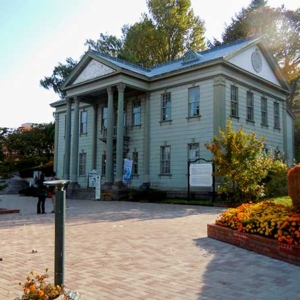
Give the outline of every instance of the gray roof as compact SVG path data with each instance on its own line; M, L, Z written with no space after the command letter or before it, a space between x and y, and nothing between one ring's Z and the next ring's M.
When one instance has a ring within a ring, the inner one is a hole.
M238 41L234 43L224 45L200 52L197 52L198 59L192 60L190 62L184 63L184 56L176 60L152 67L152 68L147 69L120 59L112 57L102 53L93 50L89 50L89 52L121 68L146 76L150 78L172 72L191 67L191 66L200 65L214 60L223 58L238 51L251 44L256 40L253 39L248 39L246 40Z

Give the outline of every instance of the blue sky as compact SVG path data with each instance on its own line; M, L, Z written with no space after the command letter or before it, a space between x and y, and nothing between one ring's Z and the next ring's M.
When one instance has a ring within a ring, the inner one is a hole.
M50 76L54 67L60 62L64 62L68 56L76 60L88 49L84 44L87 39L97 39L102 32L120 37L122 25L127 24L133 24L140 20L141 14L147 12L146 0L16 0L0 0L0 97L1 101L0 118L0 127L16 128L25 123L48 123L53 121L53 109L48 105L60 98L50 90L46 90L39 85L39 81L45 76ZM212 0L208 1L200 0L190 0L195 14L205 21L206 31L206 37L211 40L213 36L220 39L225 23L229 24L232 17L242 9L250 4L251 0ZM269 0L268 4L273 7L278 7L284 3L286 7L294 10L300 7L299 0Z

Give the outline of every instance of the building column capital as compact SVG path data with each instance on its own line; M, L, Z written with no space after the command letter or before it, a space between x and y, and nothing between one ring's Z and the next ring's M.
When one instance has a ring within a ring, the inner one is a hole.
M119 93L123 93L125 89L126 85L123 83L119 83L117 86L118 91Z

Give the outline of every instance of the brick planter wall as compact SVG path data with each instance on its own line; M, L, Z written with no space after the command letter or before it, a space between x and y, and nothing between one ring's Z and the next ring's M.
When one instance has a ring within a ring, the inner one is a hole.
M224 242L234 245L247 250L273 258L281 260L295 265L300 266L300 247L298 246L289 245L280 243L276 240L275 240L252 234L242 233L232 229L212 224L207 224L207 233L208 237Z

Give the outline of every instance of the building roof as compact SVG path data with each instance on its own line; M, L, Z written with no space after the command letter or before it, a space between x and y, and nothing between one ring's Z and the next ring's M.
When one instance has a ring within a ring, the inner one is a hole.
M192 66L198 65L212 61L217 59L224 58L228 55L240 50L251 44L258 41L258 39L247 39L228 44L226 44L207 50L199 52L189 51L182 57L176 60L172 61L162 64L154 66L150 68L145 68L105 54L93 50L89 50L86 54L90 53L115 65L121 68L146 76L150 78L168 73L182 69L188 68ZM187 53L194 52L198 58L187 62L184 62Z

